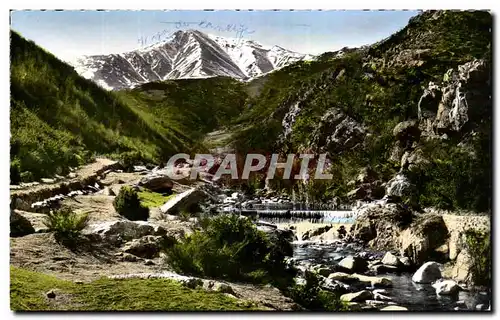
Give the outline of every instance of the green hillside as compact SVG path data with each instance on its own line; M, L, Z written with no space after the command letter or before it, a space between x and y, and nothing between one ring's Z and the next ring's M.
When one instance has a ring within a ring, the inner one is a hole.
M368 47L348 50L338 58L335 53L325 53L316 60L299 62L284 68L248 85L254 94L243 115L234 122L242 127L235 136L234 144L243 152L251 150L263 150L287 153L311 150L314 131L325 112L332 107L337 108L364 126L369 134L362 144L351 150L332 150L334 180L330 181L312 182L307 192L319 200L328 200L335 196L345 199L348 184L362 167L371 166L385 182L399 170L399 163L389 160L394 146L393 128L401 121L416 119L418 102L429 82L442 83L447 71L476 58L491 61L491 44L492 16L489 12L427 11L411 19L407 26L385 40ZM489 144L491 127L491 105L476 106L474 122L479 125L473 148L481 157L475 160L456 148L465 135L453 136L448 140L430 142L420 141L419 146L428 152L425 157L435 160L430 166L414 177L421 193L419 201L427 205L438 205L446 207L473 207L481 211L491 207L491 149ZM300 111L294 120L290 135L284 140L278 138L283 131L282 118L295 106L300 106Z
M155 162L163 161L176 152L189 152L198 145L198 141L205 132L225 123L230 116L239 113L238 105L246 95L235 80L220 78L161 83L151 83L130 91L118 93L105 91L92 82L81 77L70 67L32 42L25 39L15 32L11 32L11 106L10 111L11 133L11 184L67 173L69 168L88 162L94 155L105 155L117 158Z

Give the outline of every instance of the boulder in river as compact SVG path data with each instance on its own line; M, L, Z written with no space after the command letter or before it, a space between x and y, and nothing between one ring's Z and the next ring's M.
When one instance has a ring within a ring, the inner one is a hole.
M420 267L415 273L412 278L412 281L416 283L420 283L427 284L431 283L441 278L440 264L436 262L430 261L431 262L427 262Z
M390 252L387 252L384 256L381 262L382 262L383 265L386 265L396 267L400 267L402 264L398 257Z
M368 276L359 274L353 274L352 277L363 283L368 283L373 287L390 287L392 286L392 282L389 278L383 277Z
M403 307L395 305L390 305L392 306L383 307L385 308L380 309L380 311L407 311L409 310L405 307Z
M348 272L362 272L366 271L367 267L367 263L364 259L357 257L352 256L348 256L340 261L338 265L341 270Z
M358 292L352 293L348 293L341 296L340 299L341 301L350 302L362 302L366 300L370 300L374 298L371 292L367 290L363 290Z
M441 280L443 281L438 281L432 284L432 285L436 290L436 294L441 295L445 295L456 296L460 290L461 289L460 287L455 281L451 280Z

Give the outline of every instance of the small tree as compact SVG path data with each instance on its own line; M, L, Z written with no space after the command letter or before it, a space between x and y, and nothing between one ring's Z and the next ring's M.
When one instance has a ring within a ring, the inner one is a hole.
M119 193L114 200L113 203L115 210L121 215L125 217L130 220L147 220L149 216L149 209L141 204L137 191L127 185L121 188Z

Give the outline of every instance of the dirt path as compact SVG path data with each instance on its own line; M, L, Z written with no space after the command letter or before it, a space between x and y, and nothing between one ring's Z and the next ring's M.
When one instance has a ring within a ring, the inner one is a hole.
M10 194L14 207L22 210L29 211L32 203L52 197L58 194L64 194L73 190L78 190L85 186L93 184L97 181L98 176L107 170L114 168L119 164L115 161L103 158L97 158L95 162L86 165L76 170L72 175L53 183L32 184L17 186L11 186L11 190Z

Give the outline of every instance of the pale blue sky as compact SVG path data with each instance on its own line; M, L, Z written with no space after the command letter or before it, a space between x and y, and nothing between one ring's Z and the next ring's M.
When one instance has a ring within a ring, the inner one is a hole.
M161 33L165 36L180 29L196 29L209 33L227 37L237 37L237 31L217 30L219 26L225 29L228 24L236 25L240 30L243 25L243 38L254 40L268 46L278 45L297 52L315 54L339 49L345 46L353 47L373 43L386 37L405 26L410 18L419 13L415 11L13 11L11 15L11 28L63 59L70 59L82 55L116 53L129 51L142 46L139 42L140 37L150 43L154 35ZM178 22L188 22L182 25Z

